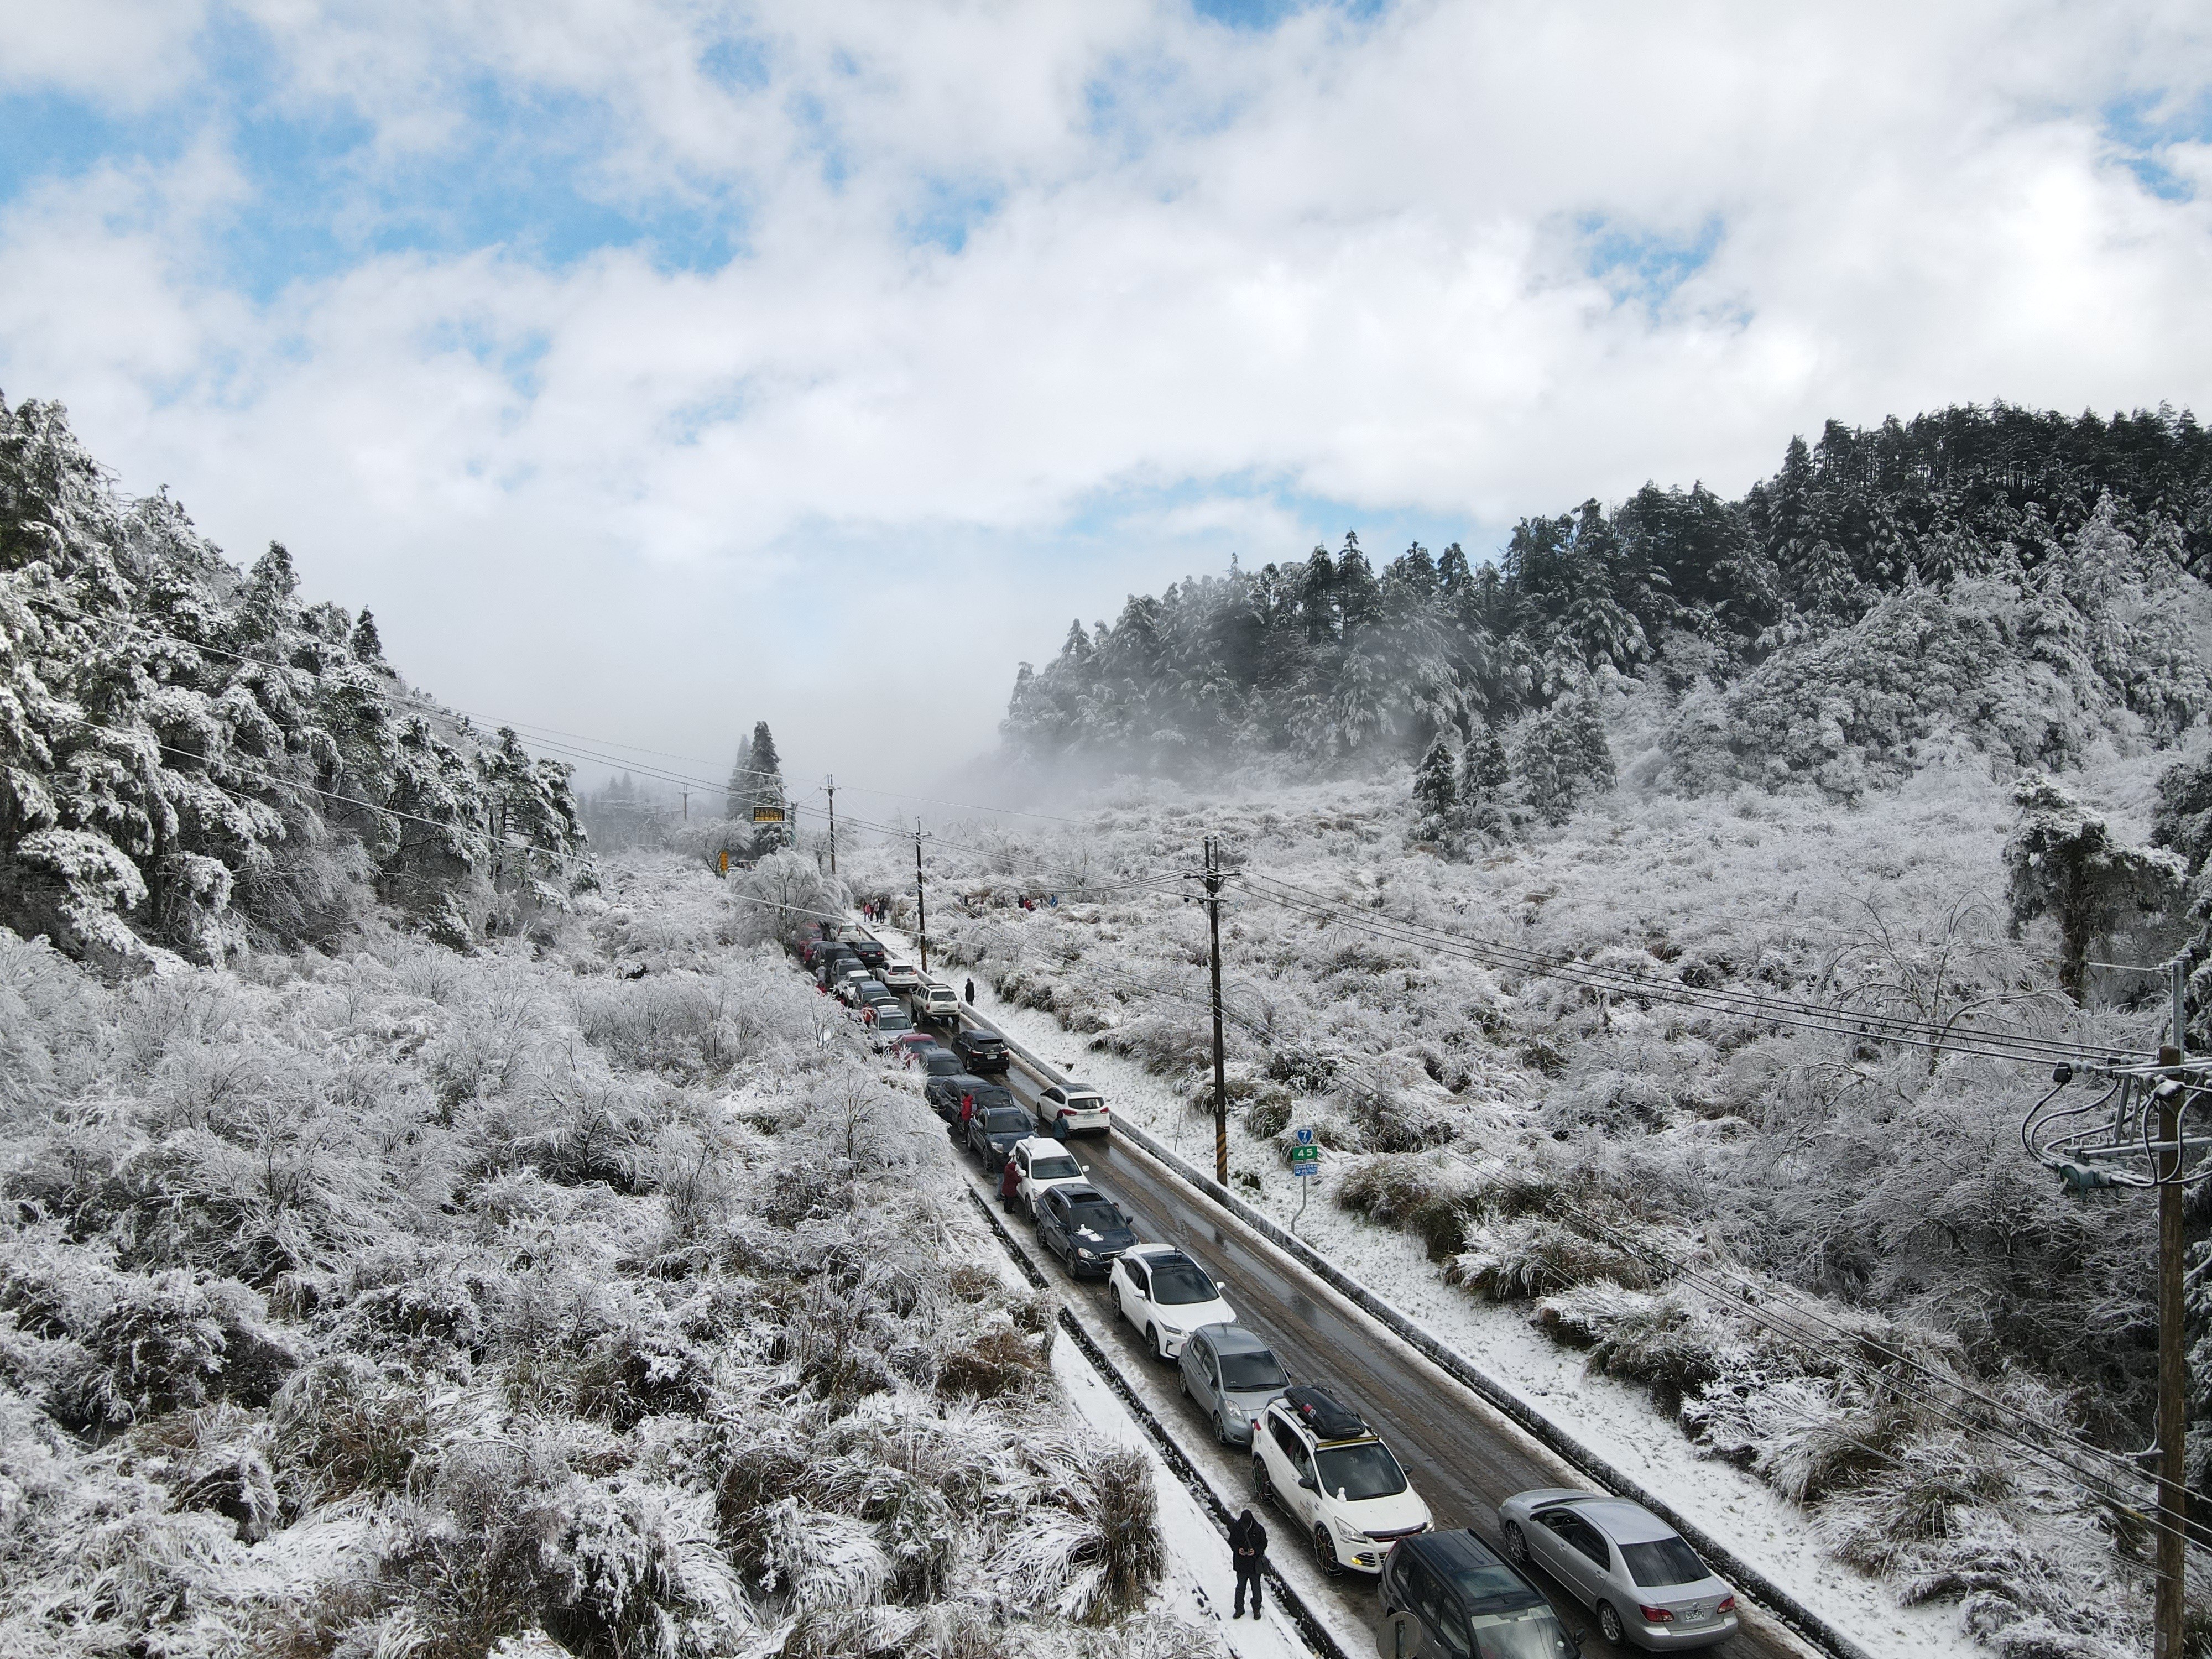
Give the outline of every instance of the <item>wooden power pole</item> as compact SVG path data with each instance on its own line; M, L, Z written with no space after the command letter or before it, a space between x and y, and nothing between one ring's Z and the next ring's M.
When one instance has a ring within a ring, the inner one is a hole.
M2187 1379L2186 1363L2182 1112L2186 1085L2178 1074L2163 1080L2156 1090L2159 1194L2159 1528L2156 1543L2155 1659L2183 1659L2187 1492L2185 1468ZM2185 960L2178 955L2171 964L2172 1040L2158 1055L2160 1066L2180 1066L2186 1051Z
M1216 1181L1225 1188L1228 1181L1228 1149L1225 1069L1219 927L1220 893L1223 873L1220 867L1218 839L1210 836L1205 839L1205 883L1209 922L1215 1130Z
M922 834L918 820L915 834L917 906L917 928L916 936L920 958L920 971L926 975L928 968L927 927L921 842Z
M828 775L824 781L828 798L829 844L830 872L834 878L837 872L836 827L835 814L835 802L836 787L833 775Z

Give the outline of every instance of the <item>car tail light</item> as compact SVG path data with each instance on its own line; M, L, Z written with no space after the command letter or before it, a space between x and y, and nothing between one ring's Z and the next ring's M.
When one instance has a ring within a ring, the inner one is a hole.
M1735 1598L1732 1593L1723 1598L1715 1608L1716 1613L1724 1613L1733 1612L1735 1607Z
M1648 1622L1655 1623L1671 1622L1675 1616L1671 1610L1662 1607L1640 1606L1638 1610L1642 1617Z

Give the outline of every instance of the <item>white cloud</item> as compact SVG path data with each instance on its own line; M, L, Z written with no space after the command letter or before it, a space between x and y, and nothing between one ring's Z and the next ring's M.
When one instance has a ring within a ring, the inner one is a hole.
M1693 476L1733 490L1771 465L1790 431L1993 396L2066 408L2205 401L2212 252L2205 202L2147 191L2099 122L2117 99L2178 109L2207 84L2207 40L2191 12L2145 8L2120 21L2059 6L1850 9L1405 5L1366 25L1309 12L1268 35L1235 35L1162 5L803 7L737 15L637 0L545 13L506 8L258 3L293 111L350 103L378 131L331 210L358 227L386 189L473 142L471 87L494 81L514 109L573 111L596 151L584 187L611 203L744 204L744 257L702 274L617 249L548 269L519 249L374 254L255 305L227 287L216 254L255 204L217 136L163 169L120 164L23 197L0 223L0 386L68 399L95 448L137 488L167 481L241 552L272 534L292 543L319 590L374 606L410 671L461 702L680 750L735 741L716 720L769 714L796 755L915 776L928 765L871 679L810 668L812 641L833 632L903 665L942 664L958 737L982 743L1017 659L1049 654L1066 622L1242 547L1248 562L1300 553L1316 528L1276 494L1477 526ZM1711 246L1678 289L1643 298L1586 268L1593 235ZM984 201L957 253L911 240L913 224L971 198ZM701 55L741 39L766 84L702 70ZM46 46L37 74L84 86L82 48ZM2203 176L2202 144L2164 154L2174 177Z

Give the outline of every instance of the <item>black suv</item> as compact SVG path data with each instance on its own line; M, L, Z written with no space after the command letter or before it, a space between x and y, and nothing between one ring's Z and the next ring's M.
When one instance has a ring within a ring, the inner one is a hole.
M1009 1072L1012 1060L1004 1038L986 1028L971 1027L957 1030L952 1036L952 1047L971 1072L979 1075Z
M1036 1205L1036 1224L1039 1244L1058 1256L1074 1275L1109 1273L1113 1261L1136 1242L1127 1215L1091 1185L1064 1182L1047 1188Z
M1580 1653L1581 1633L1569 1634L1542 1593L1471 1530L1422 1534L1401 1540L1391 1547L1381 1573L1376 1650L1382 1656L1466 1656L1469 1659L1573 1659Z
M872 973L884 969L888 961L888 953L884 946L878 940L863 937L851 942L850 948L866 967Z

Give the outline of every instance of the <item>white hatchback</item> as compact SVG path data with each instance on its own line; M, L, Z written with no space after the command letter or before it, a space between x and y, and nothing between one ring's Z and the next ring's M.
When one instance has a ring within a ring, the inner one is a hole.
M1109 1107L1098 1091L1083 1084L1072 1082L1049 1086L1042 1092L1037 1108L1038 1115L1054 1135L1063 1138L1072 1133L1092 1132L1107 1133L1111 1126Z
M1149 1349L1162 1360L1175 1360L1191 1332L1206 1325L1236 1323L1237 1315L1206 1272L1181 1249L1167 1243L1136 1244L1116 1259L1109 1277L1109 1296L1124 1319L1144 1334Z

